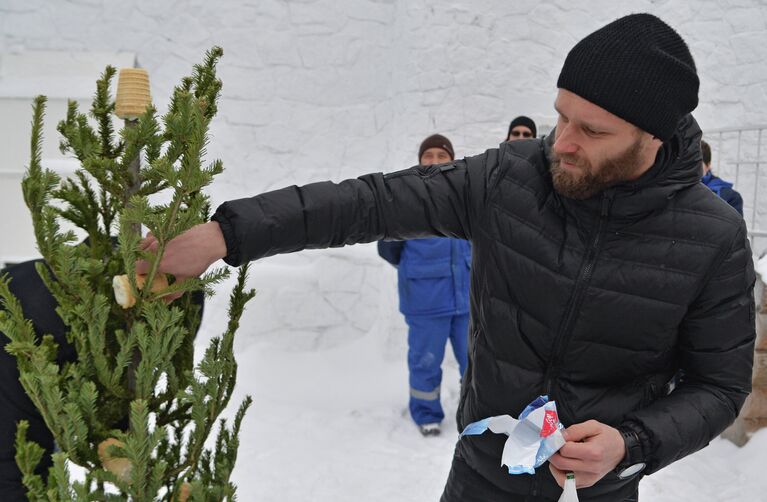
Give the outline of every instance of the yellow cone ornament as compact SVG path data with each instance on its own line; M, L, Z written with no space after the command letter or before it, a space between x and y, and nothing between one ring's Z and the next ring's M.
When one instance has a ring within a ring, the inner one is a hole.
M117 90L116 95L115 114L119 117L125 120L135 120L143 114L151 103L149 80L148 74L145 69L137 68L124 68L120 70Z

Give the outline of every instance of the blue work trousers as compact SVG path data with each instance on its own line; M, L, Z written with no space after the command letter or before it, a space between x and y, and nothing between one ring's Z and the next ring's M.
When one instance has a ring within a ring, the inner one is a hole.
M440 390L442 375L441 365L444 357L446 344L449 338L455 357L459 364L460 377L462 378L467 366L468 325L469 315L465 314L452 314L433 316L404 316L409 327L408 342L408 358L410 393L409 407L411 415L416 424L440 423L445 417L440 401Z

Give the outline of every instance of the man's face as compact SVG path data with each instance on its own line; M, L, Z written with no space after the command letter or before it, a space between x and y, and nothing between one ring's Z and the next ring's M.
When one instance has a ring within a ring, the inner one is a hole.
M529 139L533 137L531 129L526 126L522 125L517 125L510 131L508 136L507 141L512 141L524 139Z
M452 160L448 152L441 148L437 147L433 147L424 151L420 159L420 164L424 166L430 166L428 165L447 163Z
M560 89L554 106L559 114L556 129L556 139L552 148L551 171L554 187L558 193L573 199L586 199L620 182L636 179L651 167L662 142L648 133L569 91Z

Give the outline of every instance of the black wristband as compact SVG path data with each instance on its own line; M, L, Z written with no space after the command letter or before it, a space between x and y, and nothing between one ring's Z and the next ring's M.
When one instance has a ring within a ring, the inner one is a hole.
M637 433L630 429L626 428L618 428L623 439L625 448L625 453L624 457L615 468L616 474L622 478L631 476L643 470L645 466L645 461L640 441Z

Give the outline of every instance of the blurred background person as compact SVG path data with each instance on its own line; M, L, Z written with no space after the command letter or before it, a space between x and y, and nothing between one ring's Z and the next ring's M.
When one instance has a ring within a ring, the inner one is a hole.
M527 116L519 116L511 121L508 131L506 141L511 141L525 139L531 139L537 137L537 128L535 122Z
M426 238L403 241L379 241L378 254L398 269L399 306L408 326L408 360L410 395L409 408L412 418L424 436L439 436L444 415L440 400L442 366L447 341L450 340L462 379L467 365L467 356L469 309L469 284L471 249L468 241L449 238ZM419 163L421 167L450 162L454 159L454 150L450 141L444 136L436 134L425 139L419 149Z
M703 158L702 165L702 175L701 182L736 210L739 214L743 215L743 201L741 196L733 187L733 183L724 180L714 175L711 169L711 163L712 155L710 145L701 139L701 150Z

